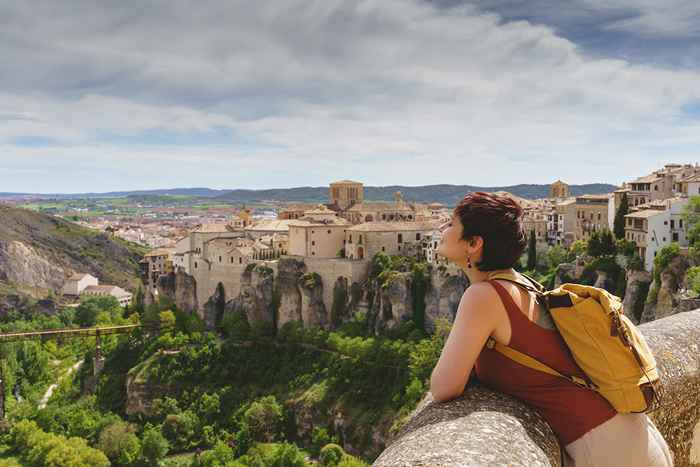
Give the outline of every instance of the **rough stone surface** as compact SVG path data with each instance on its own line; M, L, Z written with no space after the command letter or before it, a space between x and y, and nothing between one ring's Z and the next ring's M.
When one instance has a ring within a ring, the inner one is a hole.
M657 293L656 300L647 300L641 319L642 323L669 316L677 312L679 304L679 290L680 286L685 280L685 272L689 266L688 259L684 256L676 256L660 274L660 286ZM649 294L653 293L654 286L653 283L649 290Z
M214 329L220 322L225 310L226 304L226 295L223 284L219 283L216 288L214 294L208 299L203 308L203 319L207 328Z
M323 283L321 277L317 274L311 273L300 277L299 286L301 299L300 308L300 312L303 323L303 327L308 329L327 328L330 320L323 299Z
M192 312L198 310L198 304L196 290L197 290L195 278L179 269L178 272L160 275L156 284L158 295L167 297L174 302L177 307L182 310Z
M560 449L554 435L538 414L519 401L471 382L460 397L444 403L435 403L428 392L406 424L374 463L375 467L396 466L561 466ZM649 415L672 449L675 467L698 466L697 428L700 418L700 309L653 321L640 326L656 358L662 383L662 406Z
M273 275L261 270L256 267L252 269L246 269L242 276L241 290L239 295L227 303L224 313L237 312L244 312L249 323L256 321L262 322L263 321L274 324L274 317L272 308L274 284Z
M0 241L0 280L21 284L44 289L59 289L65 281L66 271L43 257L30 246L20 241Z
M290 258L283 258L279 260L277 282L277 291L280 297L280 303L278 311L277 326L279 330L286 322L302 320L301 310L302 302L302 295L298 283L300 278L306 271L306 264L302 261Z
M435 329L435 323L437 319L446 319L450 322L453 322L461 298L468 285L468 280L464 272L459 269L449 269L435 268L431 271L430 278L430 286L427 291L425 301L426 305L425 310L425 316L426 330L432 334Z
M642 270L629 270L626 274L626 278L627 284L623 301L623 309L625 314L633 323L638 324L640 316L635 313L635 308L638 308L637 313L641 315L643 304L646 299L646 294L652 279L650 272Z

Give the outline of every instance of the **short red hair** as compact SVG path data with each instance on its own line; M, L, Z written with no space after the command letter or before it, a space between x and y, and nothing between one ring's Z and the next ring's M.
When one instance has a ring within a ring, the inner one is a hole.
M482 260L475 265L480 271L487 271L514 268L527 245L527 237L522 226L522 220L523 210L519 203L509 196L478 191L467 194L454 209L454 214L458 216L463 227L462 239L469 240L475 235L481 236L484 242Z

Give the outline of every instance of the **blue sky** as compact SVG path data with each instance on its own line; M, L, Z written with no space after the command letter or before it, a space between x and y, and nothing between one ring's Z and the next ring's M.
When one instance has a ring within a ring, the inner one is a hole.
M603 182L618 184L672 162L697 162L700 157L700 2L693 0L483 0L303 0L214 1L208 2L150 0L46 2L0 2L0 192L77 192L203 186L214 188L262 188L325 185L336 179L352 178L370 185L470 184L488 186L563 180L573 184Z

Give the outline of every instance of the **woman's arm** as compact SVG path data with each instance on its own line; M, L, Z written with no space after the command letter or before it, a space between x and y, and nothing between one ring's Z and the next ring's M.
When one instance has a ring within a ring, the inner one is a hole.
M454 322L440 357L431 375L430 390L435 400L440 402L452 399L462 394L476 360L491 333L496 329L499 315L495 300L499 297L491 284L484 282L470 285L463 295L458 308Z

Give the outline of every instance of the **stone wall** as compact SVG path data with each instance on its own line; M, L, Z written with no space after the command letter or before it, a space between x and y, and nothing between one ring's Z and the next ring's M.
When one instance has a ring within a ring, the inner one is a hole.
M495 392L476 383L470 383L461 397L442 403L433 402L430 392L426 395L405 425L373 464L374 467L400 466L561 466L560 448L552 431L537 413L516 399ZM662 382L663 406L649 415L667 441L673 453L675 467L700 466L700 310L693 310L644 324L640 327L656 357Z

